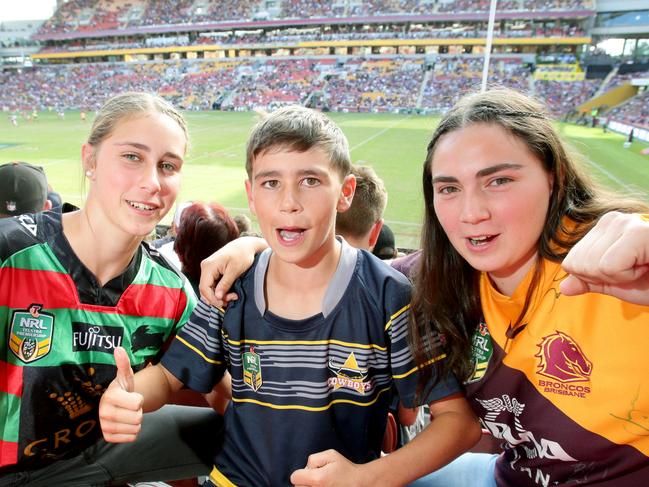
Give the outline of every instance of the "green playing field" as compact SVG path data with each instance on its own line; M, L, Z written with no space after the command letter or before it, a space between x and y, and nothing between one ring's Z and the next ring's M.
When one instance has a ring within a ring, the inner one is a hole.
M385 219L397 235L397 242L400 247L417 248L422 209L421 170L427 144L439 118L413 115L351 114L329 114L341 127L349 139L353 162L372 165L384 180L389 193L389 201ZM232 213L248 212L244 188L245 140L258 114L251 112L188 112L186 116L190 125L191 145L186 160L181 200L215 200L229 208ZM0 124L0 161L23 160L44 166L50 183L69 202L80 204L83 192L80 164L80 147L89 132L92 116L85 123L81 121L78 112L68 112L64 121L52 113L42 113L34 123L20 118L16 128L7 120ZM648 144L636 142L628 149L623 148L624 136L611 133L604 134L602 129L560 124L560 131L585 157L586 164L593 176L617 190L633 191L649 199L649 156L640 153Z

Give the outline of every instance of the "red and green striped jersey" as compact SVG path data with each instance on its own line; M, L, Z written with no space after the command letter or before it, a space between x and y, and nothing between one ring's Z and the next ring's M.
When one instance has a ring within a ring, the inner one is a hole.
M113 352L116 346L123 346L129 354L135 371L158 359L164 345L187 319L195 304L195 296L188 281L145 244L141 245L124 273L102 286L77 258L63 233L60 214L48 212L0 220L0 326L3 338L0 342L0 473L40 468L48 463L77 454L101 438L97 412L100 397L115 375Z

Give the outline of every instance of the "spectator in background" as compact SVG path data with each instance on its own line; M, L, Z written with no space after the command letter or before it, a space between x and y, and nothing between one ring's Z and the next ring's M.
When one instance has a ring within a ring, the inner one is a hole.
M239 229L236 223L229 215L226 209L217 203L195 202L183 209L177 229L173 248L181 263L181 270L189 280L197 294L200 277L200 267L201 261L215 252L227 243L239 237Z
M390 260L397 257L398 253L395 241L395 237L392 231L385 223L382 227L372 253L383 260Z
M52 187L48 183L47 188L48 192L47 193L47 199L50 203L51 209L55 211L62 212L63 203L60 195L58 192L54 191Z
M356 190L350 208L345 212L336 214L336 234L341 235L354 247L371 251L375 246L383 225L383 215L387 202L388 196L383 182L372 168L368 166L352 165L352 172L357 180Z
M247 215L243 214L238 214L233 217L233 219L236 224L239 231L239 236L245 236L253 234L252 225L251 219Z
M46 176L42 167L16 161L0 165L0 218L49 210L53 204L47 199L48 187Z
M174 249L174 245L182 214L185 209L192 205L193 201L188 201L186 202L178 203L176 206L176 210L171 224L165 236L157 239L152 242L153 247L157 248L158 252L162 255L178 269L181 269L181 263Z

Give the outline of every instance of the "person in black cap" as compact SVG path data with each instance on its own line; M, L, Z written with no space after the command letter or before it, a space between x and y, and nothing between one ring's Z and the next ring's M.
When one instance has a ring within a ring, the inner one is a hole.
M373 254L383 260L389 260L397 257L398 253L395 241L395 237L391 229L385 224L383 224L376 243L373 250Z
M52 203L47 199L48 187L46 176L42 167L16 161L0 165L0 218L49 210Z

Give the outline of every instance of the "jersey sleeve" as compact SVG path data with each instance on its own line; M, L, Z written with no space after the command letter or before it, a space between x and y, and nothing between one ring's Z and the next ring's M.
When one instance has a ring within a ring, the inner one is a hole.
M179 331L161 360L162 365L186 386L193 390L204 393L208 392L221 380L226 369L222 338L223 310L211 306L200 300L188 320Z
M25 248L38 243L36 235L37 226L32 214L21 215L20 220L15 217L0 218L0 265L15 253Z
M417 398L417 388L419 377L412 352L408 342L408 326L410 310L410 287L407 283L397 282L386 289L386 307L385 312L388 319L386 326L386 331L389 335L392 372L394 381L403 406L411 408L437 401L461 391L461 387L457 380L452 376L437 379L434 370L429 383L424 390L428 392L425 397ZM444 360L444 355L438 335L433 343L439 348L439 354L436 354L437 360Z
M194 291L189 281L185 278L183 278L183 292L185 299L184 307L181 312L180 317L175 324L175 329L174 333L177 334L182 327L188 322L192 313L196 307L198 300ZM182 303L179 305L182 306Z

